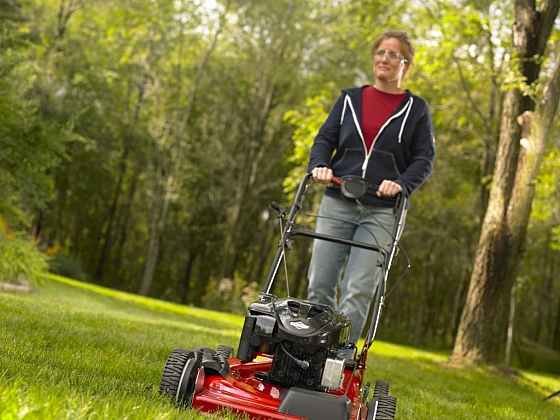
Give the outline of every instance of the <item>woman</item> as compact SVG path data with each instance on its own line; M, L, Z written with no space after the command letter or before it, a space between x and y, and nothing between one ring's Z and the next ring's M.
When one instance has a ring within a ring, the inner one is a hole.
M390 233L395 222L393 211L398 193L409 196L422 185L432 171L435 154L435 144L430 112L426 101L401 87L401 82L407 75L413 62L414 48L406 32L390 31L378 37L372 45L374 84L343 90L325 122L319 131L312 146L308 168L314 180L327 185L321 204L316 228L318 232L388 247L392 239ZM352 319L350 342L356 344L364 327L370 305L382 272L378 262L379 255L371 251L315 239L309 271L308 299L329 305ZM363 199L367 212L356 204L342 199L338 188L330 184L333 176L341 177L355 174L380 187L376 193L370 193ZM337 289L340 278L340 297L337 304ZM348 220L352 223L342 222L334 219ZM367 229L357 227L359 223Z

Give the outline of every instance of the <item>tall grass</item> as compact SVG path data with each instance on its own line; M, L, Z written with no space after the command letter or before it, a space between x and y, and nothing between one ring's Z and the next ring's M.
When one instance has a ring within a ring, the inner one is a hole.
M232 415L218 414L211 416L180 409L158 393L159 382L168 354L176 347L191 349L202 346L216 348L220 343L236 348L243 321L242 317L177 305L102 288L53 276L39 292L30 294L0 293L0 419L143 419L234 419ZM560 377L527 372L515 377L494 374L482 368L462 370L447 368L447 355L422 351L375 341L370 357L366 380L382 379L391 382L391 394L399 398L397 419L560 419L560 397L546 401L541 398L560 388Z

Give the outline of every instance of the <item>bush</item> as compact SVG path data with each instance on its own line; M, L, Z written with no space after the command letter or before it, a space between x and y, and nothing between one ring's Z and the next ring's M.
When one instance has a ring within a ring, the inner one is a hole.
M81 265L81 261L76 258L72 256L57 253L50 259L49 264L49 268L50 272L61 276L66 277L77 280L83 281L87 281L87 276Z
M4 282L18 284L27 281L30 286L40 286L43 282L43 276L48 270L48 257L42 253L37 249L36 242L27 238L25 232L13 232L7 228L2 218L0 218L0 282Z

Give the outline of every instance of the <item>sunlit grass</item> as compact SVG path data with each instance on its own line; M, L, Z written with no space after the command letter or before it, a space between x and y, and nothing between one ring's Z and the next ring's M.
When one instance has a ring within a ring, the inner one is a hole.
M142 297L56 277L46 283L40 292L30 294L0 293L0 419L234 419L231 415L219 414L210 417L191 411L182 410L157 392L167 356L176 347L191 349L202 346L214 348L221 344L237 347L243 317L209 311ZM397 419L560 419L560 396L546 402L541 399L560 388L560 377L530 372L511 378L495 374L482 368L457 370L447 366L447 354L423 351L376 341L371 351L366 380L373 382L380 378L391 383L391 394L398 397Z
M0 313L2 317L0 328L0 413L1 419L139 419L208 418L193 412L185 413L157 393L165 361L172 349L177 347L194 348L203 345L215 348L218 344L236 345L243 318L180 306L58 278L56 282L50 280L40 292L32 294L0 294Z
M543 398L560 388L560 377L556 376L536 373L520 372L518 376L496 374L493 370L482 367L463 369L459 369L449 366L447 354L419 350L382 342L374 342L368 362L367 380L373 382L378 379L390 381L392 394L398 397L398 419L501 419L505 420L524 419L560 419L560 404L556 401L543 401Z

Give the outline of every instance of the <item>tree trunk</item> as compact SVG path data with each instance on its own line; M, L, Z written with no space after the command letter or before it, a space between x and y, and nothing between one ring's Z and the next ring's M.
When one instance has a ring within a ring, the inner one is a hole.
M184 292L183 297L181 301L184 303L188 303L189 295L189 291L194 263L198 255L197 252L192 251L189 255L186 266L184 271L183 280L183 288Z
M505 360L504 364L507 366L510 366L512 346L513 346L514 327L515 311L515 296L516 284L514 283L511 290L510 297L510 311L508 320L507 339L506 343Z
M534 341L539 342L541 337L545 337L546 341L545 345L552 346L553 332L553 327L555 320L554 315L553 303L549 296L553 296L555 276L554 275L555 259L552 255L551 249L552 241L552 232L550 228L544 242L543 259L542 265L544 268L544 274L541 283L540 297L539 301L541 302L537 310L537 314L536 319L545 321L536 330L534 336L532 337Z
M560 298L556 309L557 316L556 321L554 328L554 335L553 340L552 349L560 351Z
M534 191L532 184L537 177L549 128L558 103L557 91L558 80L556 67L554 73L544 90L545 94L540 104L537 121L532 121L531 113L523 113L535 107L522 96L520 89L511 89L506 92L496 164L487 212L484 219L466 303L463 312L452 356L453 361L464 363L498 363L507 331L510 292L515 280L524 251L525 239ZM514 54L520 58L519 66L523 71L527 84L534 82L539 71L540 61L529 59L537 55L542 55L560 5L560 0L543 1L540 10L536 12L534 2L518 0L516 4L516 20L513 33L514 45ZM524 146L520 155L520 144ZM524 137L520 142L520 133Z
M141 286L139 290L139 295L148 296L151 288L157 265L157 260L158 260L162 234L164 229L164 222L167 211L163 210L159 213L159 207L157 204L153 206L150 227L150 236L147 254Z
M515 173L514 159L518 154L518 134L519 130L514 119L520 113L521 93L517 90L510 90L506 95L499 147L498 151L493 185L491 189L489 203L484 220L478 246L466 302L461 319L452 358L468 362L493 361L501 340L496 340L503 328L503 319L498 315L505 311L506 303L498 298L510 289L504 284L508 246L508 235L505 215Z
M433 242L426 250L424 259L425 263L422 272L422 280L420 292L417 298L418 304L415 316L413 346L418 348L422 343L422 338L426 335L425 326L425 322L426 312L428 308L428 298L433 282L433 261L434 257L433 248Z

